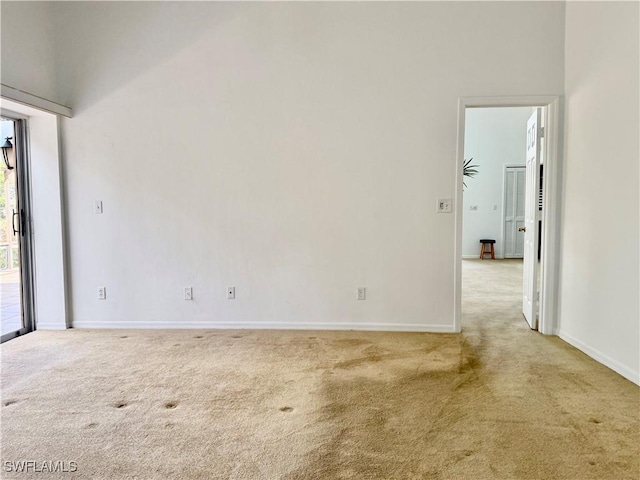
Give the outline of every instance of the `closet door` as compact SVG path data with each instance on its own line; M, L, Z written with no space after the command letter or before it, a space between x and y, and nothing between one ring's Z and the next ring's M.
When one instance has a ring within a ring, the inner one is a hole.
M524 206L526 186L526 170L524 166L522 167L507 167L505 174L505 184L504 188L505 192L504 223L504 258L522 258L524 253L524 233L517 230L524 226L525 216L525 210Z

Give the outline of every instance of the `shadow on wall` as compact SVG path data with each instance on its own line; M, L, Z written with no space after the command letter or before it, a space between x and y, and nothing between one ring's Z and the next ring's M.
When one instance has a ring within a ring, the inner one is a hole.
M58 74L61 102L73 106L75 115L98 102L153 67L165 61L195 42L216 26L230 21L238 10L228 3L186 2L55 2L55 10Z

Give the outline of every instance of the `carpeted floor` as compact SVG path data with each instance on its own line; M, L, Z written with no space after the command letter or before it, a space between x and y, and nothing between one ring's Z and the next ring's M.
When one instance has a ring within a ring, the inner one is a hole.
M464 334L442 334L310 331L193 331L71 330L60 332L37 332L2 344L1 450L2 478L181 479L638 479L640 475L640 388L560 340L530 331L521 315L521 261L464 261ZM32 461L30 474L10 472L21 461ZM49 467L76 471L71 473L34 473Z

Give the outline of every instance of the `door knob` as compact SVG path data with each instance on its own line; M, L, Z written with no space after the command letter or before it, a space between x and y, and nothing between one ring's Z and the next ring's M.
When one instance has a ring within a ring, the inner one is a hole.
M518 230L520 232L526 232L526 227L519 227Z

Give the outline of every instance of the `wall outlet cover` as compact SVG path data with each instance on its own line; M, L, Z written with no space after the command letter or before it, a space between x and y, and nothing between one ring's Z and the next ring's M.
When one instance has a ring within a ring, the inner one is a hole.
M451 213L452 211L452 206L453 202L452 199L448 198L442 198L437 200L437 204L436 211L438 213Z

